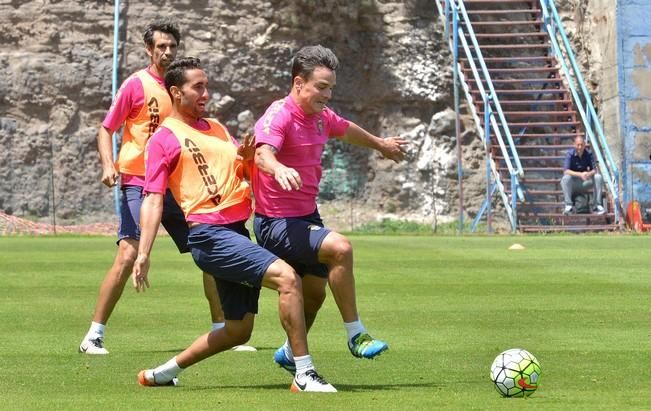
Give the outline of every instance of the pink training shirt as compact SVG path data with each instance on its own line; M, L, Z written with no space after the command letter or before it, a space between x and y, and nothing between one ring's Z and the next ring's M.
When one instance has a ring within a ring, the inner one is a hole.
M102 123L105 128L113 132L117 131L124 123L129 118L136 118L145 103L144 100L144 91L142 83L138 76L132 75L121 85ZM122 185L127 185L144 186L145 180L143 176L139 176L127 174L121 174L121 181ZM156 75L148 68L147 73L158 83L165 87L164 83L164 79Z
M296 170L299 174L303 184L299 190L284 191L273 177L254 167L252 182L254 192L256 213L271 217L298 217L312 214L316 209L316 201L319 191L319 185L322 174L321 158L324 146L330 137L342 137L349 127L349 122L336 114L328 108L314 115L307 115L293 100L291 96L273 102L265 113L257 122L255 126L256 144L269 144L277 149L276 157L280 163Z
M149 140L146 151L146 173L143 193L155 193L164 195L168 186L169 176L175 168L179 160L181 152L181 145L171 130L161 125ZM186 216L186 221L190 222L214 224L228 224L248 219L251 213L250 201L224 209L218 212L203 214L190 214ZM191 126L200 131L210 130L210 126L205 120L201 119ZM234 145L239 146L238 142L231 137Z

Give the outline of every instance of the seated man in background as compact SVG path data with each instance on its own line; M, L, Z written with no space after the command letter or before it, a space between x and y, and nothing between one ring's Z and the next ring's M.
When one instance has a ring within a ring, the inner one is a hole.
M602 196L603 178L597 171L595 162L591 152L587 150L585 140L583 136L577 136L574 141L574 148L569 150L566 155L563 166L564 174L561 180L561 185L564 197L564 209L563 214L567 215L575 211L573 198L578 193L587 193L589 189L593 189L594 193L594 202L593 211L597 214L604 214L605 210L602 204Z

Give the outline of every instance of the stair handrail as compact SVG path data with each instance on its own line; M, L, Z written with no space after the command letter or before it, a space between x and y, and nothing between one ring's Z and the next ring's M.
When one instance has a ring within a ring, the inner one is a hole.
M503 153L508 153L505 146L499 127L495 118L494 112L490 104L493 100L493 96L487 93L484 88L482 82L477 81L478 89L482 97L482 101L484 109L484 127L483 131L484 135L483 139L485 148L488 154L489 146L490 134L491 126L495 131L496 137ZM495 178L495 186L499 188L503 203L506 205L507 215L511 224L513 231L515 231L517 224L515 209L515 204L510 204L503 185L499 178ZM505 155L505 161L511 177L512 191L521 194L521 191L518 192L518 184L517 177L510 158ZM469 59L469 64L476 80L479 79L478 71L473 59ZM469 50L470 49L464 36L458 36L468 56ZM472 99L467 84L464 83L463 87L468 101ZM482 124L475 110L471 110L472 114L475 119L476 124ZM499 174L493 162L489 167L495 176ZM478 221L477 219L473 225L473 232ZM481 209L477 216L479 216L484 213Z
M466 55L484 105L484 111L490 113L490 124L495 131L495 135L511 178L511 200L510 205L504 188L499 179L499 175L496 179L512 227L515 232L517 222L516 215L516 197L524 202L524 195L519 185L518 176L523 176L524 172L511 134L503 112L482 54L469 17L462 0L444 0L444 10L441 10L440 2L436 2L440 15L445 18L445 30L447 39L451 16L458 32L452 34L459 39ZM464 20L467 33L476 52L472 52L467 42L463 26L458 24L459 15ZM466 83L461 82L469 102L473 100ZM458 60L457 44L451 44L455 59ZM471 104L471 111L477 124L481 124L474 109ZM499 126L503 129L508 141L508 149L504 141L504 138ZM481 75L475 64L475 55L481 70ZM498 172L493 163L493 171L497 176ZM498 123L495 118L495 112L501 121ZM483 82L486 82L489 92L484 87ZM494 110L490 105L490 101L496 106ZM462 78L463 73L457 69Z
M524 172L511 134L504 113L502 109L489 72L486 65L469 17L465 8L463 0L449 0L451 5L456 4L465 23L465 27L468 33L477 56L481 69L481 73L484 77L491 95L493 98L492 100L495 106L495 110L500 120L500 124L503 128L508 142L511 157L515 163L515 167L514 171L516 175L523 176ZM504 152L505 158L510 156L508 151ZM465 50L470 59L472 53L468 54L469 50ZM481 79L476 78L478 85ZM459 27L462 32L464 31Z
M620 202L619 197L619 172L608 145L601 123L594 107L593 102L575 58L573 50L553 0L540 0L543 17L544 25L550 37L553 52L557 58L566 77L570 89L588 136L588 141L591 145L596 156L599 164L603 165L602 171L613 198L614 204L615 220L619 221ZM564 54L557 40L557 33L560 37L564 47ZM565 60L569 60L572 71L571 73ZM581 94L577 91L574 82L578 83ZM604 162L604 153L606 158Z

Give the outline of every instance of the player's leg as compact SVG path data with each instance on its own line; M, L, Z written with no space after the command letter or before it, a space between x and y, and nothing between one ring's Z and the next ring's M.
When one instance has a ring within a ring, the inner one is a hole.
M357 312L355 288L355 281L353 273L353 250L350 241L342 235L331 230L322 241L318 252L319 260L327 265L329 269L328 282L342 317L348 338L348 346L351 353L355 357L372 359L388 349L388 344L383 341L372 338L361 321Z
M322 277L311 275L306 275L302 277L304 302L304 311L306 327L306 333L308 333L315 321L317 314L323 303L326 297L325 288L328 279ZM296 372L296 365L294 359L294 355L288 340L286 340L284 344L274 352L274 361L282 368L294 375Z
M204 293L209 305L212 323L212 331L225 327L225 320L218 292L216 281L213 276L205 272L203 274L203 279ZM255 347L249 345L241 344L233 347L233 351L257 351Z
M212 322L212 331L224 327L225 323L224 315L219 298L217 287L214 277L203 271L203 280L204 294L209 304L209 308Z
M164 207L161 222L164 227L176 245L181 254L189 252L188 241L189 230L188 224L182 211L172 194L170 190L167 189L164 200ZM225 324L224 315L217 291L217 287L214 279L210 274L203 272L203 280L204 294L208 302L212 323L211 331L224 327ZM236 347L238 351L255 351L255 347L245 346Z
M215 288L218 293L225 320L225 326L200 337L191 345L178 355L157 368L140 371L138 378L140 384L149 386L175 384L175 378L184 369L210 356L248 341L253 327L254 317L258 310L258 302L262 278L268 267L278 258L267 252L260 254L255 251L262 250L250 241L243 222L227 226L220 226L205 224L198 225L189 229L188 244L195 262L204 272L209 273L215 277Z
M101 283L91 325L86 335L79 346L79 351L88 354L109 354L103 345L105 327L123 292L126 283L130 277L137 252L140 233L138 226L140 207L142 203L142 187L127 186L122 189L120 225L118 235L118 250L113 263Z
M336 392L336 389L317 373L308 350L306 325L302 292L302 280L289 265L278 258L268 269L263 278L262 285L275 290L279 293L279 315L294 355L295 369L295 378L289 389L293 392Z
M186 349L165 363L153 369L141 370L138 376L138 380L141 385L148 386L173 385L177 384L177 376L185 369L211 356L240 344L247 342L250 337L254 322L254 313L246 313L243 319L239 320L226 320L224 327L210 332L199 337Z

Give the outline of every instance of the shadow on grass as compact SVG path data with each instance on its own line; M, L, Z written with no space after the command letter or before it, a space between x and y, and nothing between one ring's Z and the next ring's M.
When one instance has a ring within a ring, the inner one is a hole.
M415 383L393 384L334 384L335 388L340 392L370 392L377 391L400 390L407 388L443 388L446 384L439 384L431 382L429 383ZM265 384L257 385L253 384L241 385L221 385L183 386L181 383L178 388L182 388L191 391L201 391L221 389L244 389L248 390L252 389L271 390L287 390L290 384Z
M182 347L180 348L165 349L157 350L148 349L138 350L131 350L127 352L134 353L178 353L186 349L188 347ZM253 345L258 352L275 352L279 347L262 347ZM230 349L223 352L231 351ZM247 352L246 350L241 352ZM123 351L126 352L128 351Z

